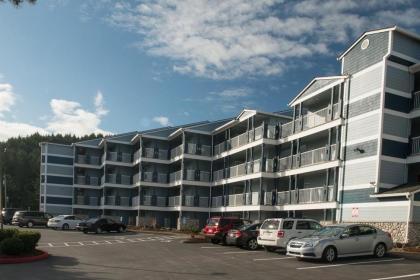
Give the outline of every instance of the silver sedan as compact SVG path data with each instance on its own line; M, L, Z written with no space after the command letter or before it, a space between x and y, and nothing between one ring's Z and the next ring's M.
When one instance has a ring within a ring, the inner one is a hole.
M307 237L291 240L287 246L287 255L300 258L323 259L328 262L333 262L339 257L344 257L370 255L380 258L385 256L387 252L393 248L393 242L390 234L372 226L361 224L338 224L336 225L326 226Z

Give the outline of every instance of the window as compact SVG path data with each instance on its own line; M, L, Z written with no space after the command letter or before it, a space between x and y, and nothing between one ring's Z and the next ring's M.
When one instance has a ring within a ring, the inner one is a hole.
M376 229L373 228L369 226L361 226L359 227L360 231L360 235L369 235L374 234L376 233Z
M319 223L313 222L309 222L310 228L312 230L318 230L322 228L322 227Z
M66 220L75 220L75 217L73 216L69 216L64 219Z
M297 221L296 229L299 230L308 230L310 229L310 225L308 221Z
M276 231L279 227L279 221L277 220L266 220L261 227L261 229L270 230L275 229Z
M347 228L344 233L349 235L350 236L355 236L360 235L360 230L358 226L352 226L354 227Z
M284 221L283 224L283 229L285 230L289 229L293 229L294 221Z

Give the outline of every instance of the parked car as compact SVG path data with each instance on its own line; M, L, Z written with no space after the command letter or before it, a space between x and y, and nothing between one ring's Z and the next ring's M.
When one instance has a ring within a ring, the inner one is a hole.
M82 220L73 215L59 215L50 219L49 218L47 225L49 228L66 230L71 229L76 229L76 227Z
M21 210L17 208L3 208L1 214L3 218L3 223L6 224L11 224L12 222L13 217L15 212Z
M118 222L115 221L109 218L92 218L85 221L80 222L77 226L76 228L84 233L92 232L96 233L109 232L113 231L118 232L125 232L126 230L126 225L122 223Z
M21 227L25 226L30 228L34 226L47 226L48 220L53 216L47 213L36 211L16 211L14 215L12 220L12 224Z
M261 225L261 223L253 223L255 224L250 224L244 225L240 227L237 229L232 229L228 232L226 240L227 245L235 245L241 247L243 247L250 250L254 250L258 249L259 246L257 242L257 238L259 234L259 229Z
M262 246L268 251L272 252L280 248L286 248L289 241L293 239L307 236L318 230L322 227L317 221L311 219L289 218L276 218L272 219L266 219L261 226L257 240L258 245Z
M224 245L226 245L226 240L227 234L229 230L238 228L245 224L249 224L249 221L244 220L240 218L234 217L213 217L208 220L207 225L203 228L203 233L206 237L206 238L210 239L212 243L217 244L221 242Z
M308 237L295 239L290 242L287 247L287 255L302 258L322 259L328 262L333 262L339 257L370 255L380 258L385 256L387 252L393 248L393 241L390 234L372 226L355 224L336 224L338 225L327 226L315 232Z

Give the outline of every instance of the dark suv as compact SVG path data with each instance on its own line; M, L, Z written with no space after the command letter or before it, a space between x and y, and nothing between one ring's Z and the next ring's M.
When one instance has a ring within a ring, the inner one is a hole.
M14 215L15 212L20 210L21 209L13 208L3 208L1 215L2 215L3 219L3 223L6 224L10 224L12 223L12 219Z
M238 228L245 224L249 224L249 221L244 220L236 217L213 217L209 219L207 224L203 230L204 235L209 239L210 239L212 243L217 244L222 242L223 245L226 245L226 240L227 234L229 230Z
M47 213L36 211L16 211L14 215L12 220L12 224L14 225L18 225L19 227L26 226L30 228L34 226L47 226L48 220L53 216Z

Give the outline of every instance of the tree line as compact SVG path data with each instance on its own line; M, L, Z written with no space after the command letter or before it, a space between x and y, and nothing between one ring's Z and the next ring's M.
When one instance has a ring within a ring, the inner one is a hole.
M4 174L4 178L6 183L8 200L7 207L26 209L39 209L40 171L40 155L41 153L39 143L44 142L50 142L62 144L70 144L76 142L97 138L103 136L92 134L81 137L77 137L73 135L63 135L59 134L53 135L41 135L37 133L29 136L12 138L0 143L0 174Z

